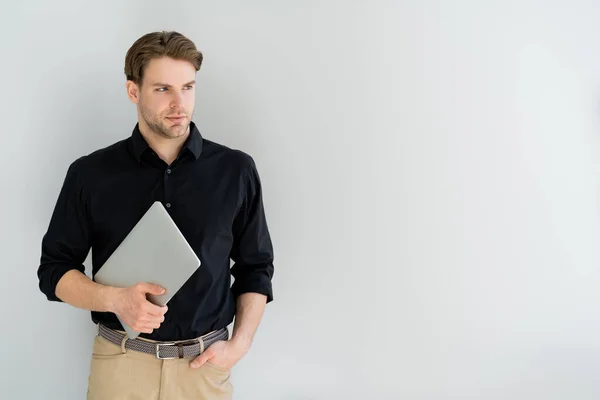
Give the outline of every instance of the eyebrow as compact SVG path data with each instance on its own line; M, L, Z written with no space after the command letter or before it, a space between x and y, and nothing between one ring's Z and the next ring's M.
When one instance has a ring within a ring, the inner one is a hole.
M151 86L158 87L172 87L171 85L163 83L155 83ZM188 82L181 86L187 86L193 84L197 83L196 82L195 80Z

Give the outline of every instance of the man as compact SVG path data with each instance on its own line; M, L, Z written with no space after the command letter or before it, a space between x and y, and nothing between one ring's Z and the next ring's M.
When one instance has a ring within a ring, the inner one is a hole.
M267 303L272 300L273 252L264 212L260 179L253 158L203 138L192 120L195 101L195 82L203 57L191 40L176 32L157 32L144 35L129 49L125 59L126 88L129 99L137 105L138 121L130 137L78 159L70 165L42 244L41 262L38 270L39 288L49 299L91 311L92 320L100 326L94 341L88 386L88 399L227 399L232 397L230 370L248 351ZM82 263L92 247L93 276L154 201L161 201L203 264L165 307L147 301L146 294L161 294L162 288L143 282L126 289L100 285L86 277ZM116 316L142 334L133 340L126 336ZM226 327L235 320L231 335Z

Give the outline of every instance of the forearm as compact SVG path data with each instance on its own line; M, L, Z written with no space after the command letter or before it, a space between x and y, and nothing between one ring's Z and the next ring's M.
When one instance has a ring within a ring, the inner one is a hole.
M62 276L57 285L56 290L56 296L64 302L81 309L103 312L114 312L114 299L116 294L117 288L109 286L105 286L92 281L89 277L78 270L70 270Z
M264 313L267 297L259 293L244 293L237 298L237 308L231 341L244 351L248 351L250 347L257 329Z

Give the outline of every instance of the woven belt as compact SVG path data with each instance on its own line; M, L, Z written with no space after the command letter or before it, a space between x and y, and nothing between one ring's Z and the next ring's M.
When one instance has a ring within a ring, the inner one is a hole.
M125 344L125 348L154 355L159 359L193 358L201 354L204 350L215 342L222 340L228 341L229 337L229 332L225 326L224 328L209 333L201 337L196 339L168 342L150 342L136 338L136 339L127 338ZM98 335L120 347L126 334L110 329L99 323Z

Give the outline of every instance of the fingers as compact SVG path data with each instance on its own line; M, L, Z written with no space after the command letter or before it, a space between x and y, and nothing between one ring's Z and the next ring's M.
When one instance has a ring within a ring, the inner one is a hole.
M163 316L154 316L146 315L139 319L138 323L139 322L143 324L156 324L160 325L164 321L165 317Z
M154 316L162 316L167 312L168 308L167 306L161 306L154 304L150 301L146 300L143 305L142 310L147 313ZM147 293L159 295L164 293L165 289L157 285L142 282L138 284L139 290L143 293L145 298L145 293Z
M167 311L168 311L168 308L165 304L165 306L160 306L153 304L150 302L146 302L143 306L143 311L152 316L156 316L159 317L164 316Z
M165 318L164 314L158 315L153 315L148 313L139 320L139 322L142 328L145 328L158 329L162 323L163 321L164 323Z
M162 321L154 320L151 321L147 320L140 320L133 326L131 327L135 330L139 332L148 333L152 333L153 329L158 329L160 326Z
M132 327L133 330L140 333L145 333L150 334L152 333L154 329L153 328L145 327Z
M138 332L148 333L152 333L152 329L158 329L165 319L163 309L166 309L166 305L164 308L155 306L150 303L141 306L140 312L137 316L133 317L134 321L131 327ZM158 315L154 315L146 310L153 309L147 305L155 307L159 309Z
M154 325L156 325L156 328L158 328L162 322L164 322L165 317L164 316L154 317L149 316L144 322Z
M163 294L167 290L162 287L158 285L144 282L140 282L138 285L140 290L141 290L145 293L153 294L155 295L159 295Z
M144 333L148 333L149 334L153 332L153 330L158 328L159 327L155 327L151 324L146 323L142 322L139 322L130 327L134 330L138 332Z
M207 362L207 360L211 358L209 355L207 351L205 351L193 360L190 364L191 368L197 368L201 366L205 363Z
M163 294L166 291L161 286L144 282L139 282L133 289L137 294L133 300L136 308L135 315L133 318L136 322L132 328L138 332L147 333L152 333L153 330L159 328L161 324L165 319L165 314L168 310L167 306L161 306L154 304L146 299L146 293L157 295Z

